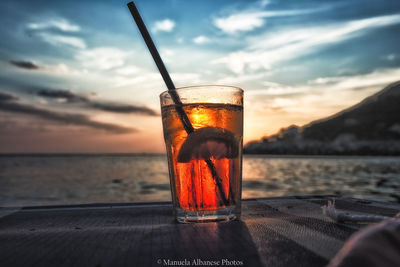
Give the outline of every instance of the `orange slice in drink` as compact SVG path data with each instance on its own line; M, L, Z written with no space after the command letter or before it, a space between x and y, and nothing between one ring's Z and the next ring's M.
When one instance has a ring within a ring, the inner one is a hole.
M181 147L178 156L178 162L185 163L189 162L194 159L206 159L213 158L217 159L226 158L235 158L238 154L238 145L236 141L232 132L228 130L222 128L216 127L205 127L196 130L189 134L187 138Z

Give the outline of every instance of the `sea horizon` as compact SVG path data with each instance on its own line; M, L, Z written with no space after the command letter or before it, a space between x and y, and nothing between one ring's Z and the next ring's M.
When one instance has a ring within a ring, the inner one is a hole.
M77 153L56 153L4 154L0 155L0 206L64 205L73 204L171 201L170 184L166 154L134 153L93 153L89 154ZM400 157L380 156L333 156L297 155L243 155L242 199L303 195L333 195L391 202L400 202L399 190L400 186Z
M45 157L58 156L167 156L167 153L145 152L50 152L25 152L21 153L17 152L7 152L3 153L0 153L0 157L19 156L41 156ZM304 157L317 158L321 157L324 158L332 158L341 157L345 158L366 157L382 157L386 158L395 157L393 158L400 157L400 155L345 155L328 155L320 154L322 155L306 154L267 154L259 153L261 154L249 153L243 153L243 156L249 157L251 156L255 156L257 157L262 156L274 158L278 157L291 158L300 158Z

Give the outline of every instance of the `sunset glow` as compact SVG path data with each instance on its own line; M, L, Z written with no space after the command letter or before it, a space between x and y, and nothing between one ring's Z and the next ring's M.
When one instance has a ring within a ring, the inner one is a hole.
M170 72L176 87L210 84L220 84L236 86L244 89L244 143L278 132L280 128L295 124L300 126L333 114L355 104L389 84L400 79L400 2L387 0L355 1L255 1L235 0L229 1L137 0L136 3ZM165 153L160 113L159 96L166 88L136 27L124 1L17 1L5 0L0 3L0 136L0 153ZM192 116L193 124L201 123L203 115L197 114Z

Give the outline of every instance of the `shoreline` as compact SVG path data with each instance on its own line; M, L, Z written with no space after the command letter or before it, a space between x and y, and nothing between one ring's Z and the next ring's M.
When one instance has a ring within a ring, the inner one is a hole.
M0 158L5 157L146 157L161 156L166 157L166 154L160 153L0 153ZM400 157L400 155L380 154L370 154L366 155L360 154L279 154L257 153L243 153L243 156L250 157L265 157L278 158L282 157L285 158L324 158L353 158L357 157L366 158L382 157L387 158L395 158Z
M72 157L166 157L166 154L158 153L0 153L0 158L34 157L51 158L56 158L60 157L65 158ZM349 154L277 154L255 153L243 153L243 157L250 157L281 158L324 158L328 159L345 158L400 158L400 155L392 155L388 154L382 155L371 155Z

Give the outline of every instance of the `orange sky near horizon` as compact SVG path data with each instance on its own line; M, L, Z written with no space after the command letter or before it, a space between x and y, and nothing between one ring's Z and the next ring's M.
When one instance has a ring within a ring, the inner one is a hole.
M125 124L130 124L138 128L137 132L130 133L116 134L78 126L70 126L54 124L45 127L47 121L42 121L42 128L27 127L31 118L24 118L25 123L21 123L26 129L17 129L2 136L0 143L0 153L165 153L161 116L151 117L132 115L124 115L126 119ZM361 91L353 97L339 103L331 100L319 103L320 107L315 103L307 109L306 106L296 105L281 107L273 107L265 109L252 104L251 98L245 101L244 108L244 144L250 141L259 140L264 136L275 134L283 127L287 127L293 124L300 126L331 115L359 102L369 95L376 92L381 88ZM104 116L96 116L100 119L112 119L112 117ZM120 123L124 123L124 119L118 118ZM323 98L318 97L318 102Z

